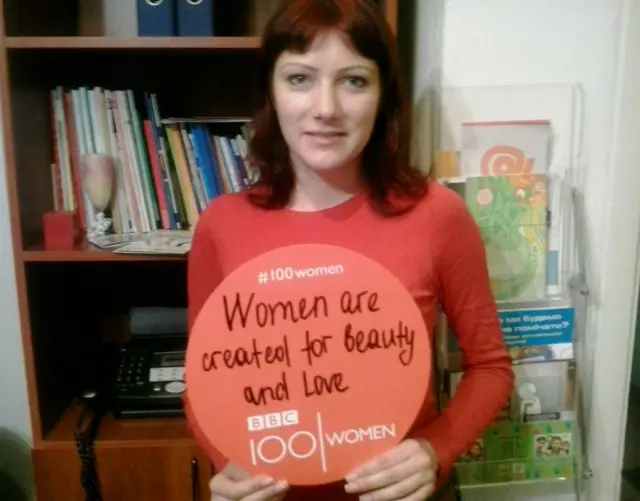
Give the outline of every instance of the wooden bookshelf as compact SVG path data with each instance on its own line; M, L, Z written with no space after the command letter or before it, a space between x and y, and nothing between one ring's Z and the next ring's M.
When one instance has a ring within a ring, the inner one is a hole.
M24 250L20 253L24 262L82 262L125 262L129 261L133 262L148 261L175 261L186 260L185 256L157 255L147 255L117 254L113 252L95 247L85 242L81 244L76 248L72 250L46 250L41 245L37 245Z
M193 445L189 429L183 419L175 418L157 418L130 420L118 420L109 415L102 421L96 440L96 446L116 447L137 446L170 446L180 442L184 445ZM50 448L63 448L73 446L72 442L75 426L81 412L81 406L74 404L69 407L62 416L60 420L47 436L43 447Z
M240 32L212 38L170 37L78 37L78 0L0 0L0 92L9 210L33 439L34 477L39 501L84 501L74 431L80 409L76 397L99 377L100 361L106 349L127 339L126 315L132 306L186 306L186 261L184 257L119 255L83 243L73 250L46 250L43 246L42 215L54 207L50 165L52 161L52 137L50 91L56 87L94 86L155 92L159 97L163 116L251 116L255 102L256 58L260 37ZM208 500L208 482L212 474L209 463L192 439L184 419L118 420L109 415L102 423L95 446L104 500L172 501L193 499L194 490ZM399 0L382 0L380 6L396 32Z

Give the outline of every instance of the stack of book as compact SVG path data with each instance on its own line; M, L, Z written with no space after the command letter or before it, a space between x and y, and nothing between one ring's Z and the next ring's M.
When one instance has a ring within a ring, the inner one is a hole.
M84 87L68 89L57 87L51 91L53 150L52 170L55 210L78 211L82 227L87 228L94 222L96 212L87 195L81 170L81 159L84 154L105 153L114 160L116 176L110 211L114 234L145 233L160 230L193 230L201 213L212 199L223 193L238 192L246 187L254 175L246 162L247 142L250 132L250 122L247 118L214 119L161 119L156 94L146 92L136 96L132 90L114 90ZM224 128L219 128L220 122L224 122Z

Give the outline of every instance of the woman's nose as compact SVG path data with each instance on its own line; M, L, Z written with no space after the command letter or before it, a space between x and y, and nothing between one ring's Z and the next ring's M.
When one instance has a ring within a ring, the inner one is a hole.
M335 117L338 112L339 106L338 98L335 87L332 85L322 83L317 89L314 105L314 117L322 119L327 119Z

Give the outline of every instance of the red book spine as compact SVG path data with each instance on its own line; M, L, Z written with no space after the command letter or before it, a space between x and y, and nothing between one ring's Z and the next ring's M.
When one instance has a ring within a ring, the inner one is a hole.
M158 151L154 139L152 128L152 124L150 120L144 120L143 124L146 141L151 167L158 203L160 210L162 225L164 229L171 229L168 207L163 184L163 180L159 164Z

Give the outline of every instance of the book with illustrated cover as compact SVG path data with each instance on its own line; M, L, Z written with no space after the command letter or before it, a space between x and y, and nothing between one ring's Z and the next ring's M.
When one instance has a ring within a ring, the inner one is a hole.
M574 356L575 309L569 305L560 307L516 309L506 309L499 311L500 321L506 345L511 355L514 364L520 364L543 361L562 360L572 360Z
M535 174L546 174L549 169L551 152L552 130L551 124L548 120L524 121L480 122L462 122L461 139L460 172L462 176L493 176Z
M575 422L570 421L553 421L547 422L517 424L507 423L499 423L490 428L484 435L473 444L469 451L460 458L455 466L460 486L529 481L559 480L575 477L575 467L577 431Z
M545 255L546 293L552 295L560 293L562 289L563 262L566 258L562 255L563 245L562 235L565 230L563 215L563 202L566 188L560 175L561 165L552 162L554 130L550 120L508 120L504 121L467 121L462 123L460 129L460 147L457 172L460 179L479 177L547 175L546 195L547 199L547 217L545 221L547 228L545 238ZM448 169L444 173L451 173L452 169Z
M575 357L574 342L575 320L575 309L568 304L548 307L514 308L500 308L498 312L501 328L505 343L514 365L556 361L572 361ZM458 346L455 333L451 329L445 314L440 312L436 332L436 346L438 350L439 371L447 370L455 373L462 370L463 362L463 354Z
M469 209L480 228L486 251L492 291L496 301L533 301L546 298L547 205L547 177L543 174L524 175L469 177L464 181L447 184L463 197Z

